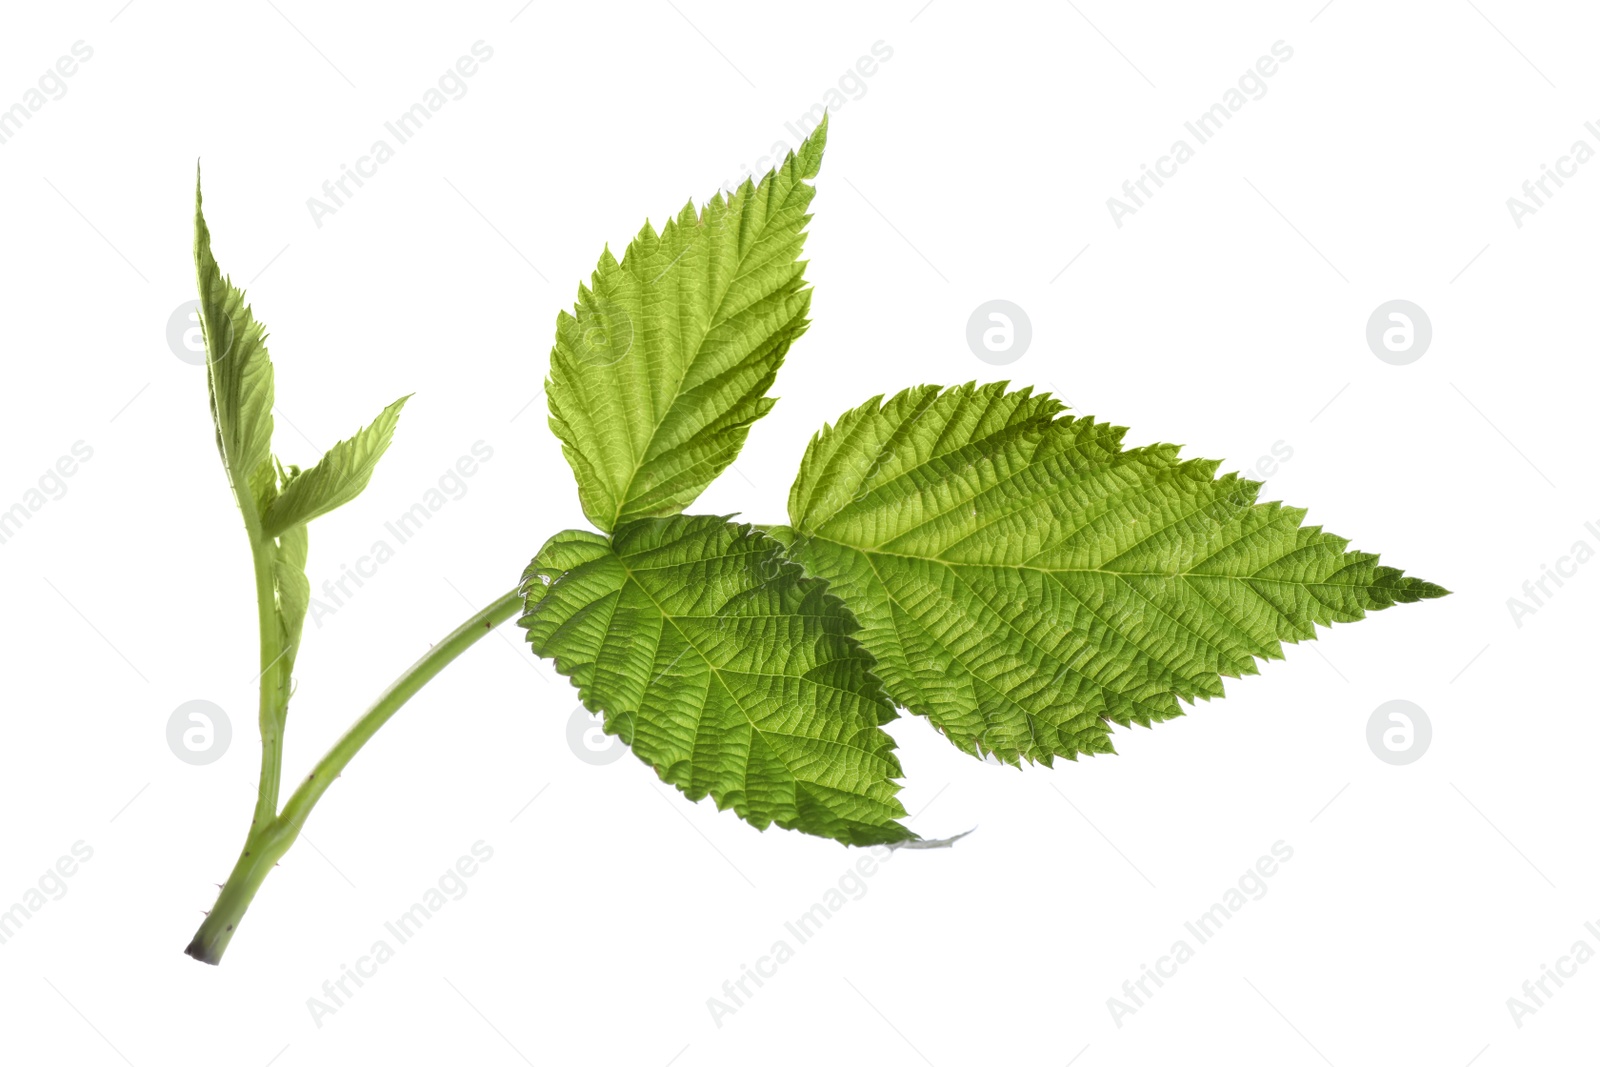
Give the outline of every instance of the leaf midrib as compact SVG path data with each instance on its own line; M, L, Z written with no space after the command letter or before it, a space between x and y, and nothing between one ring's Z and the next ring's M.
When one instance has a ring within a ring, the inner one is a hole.
M755 720L748 709L725 680L720 669L677 622L678 616L668 612L654 596L645 584L635 579L633 570L618 552L616 557L629 581L642 592L666 622L680 635L685 645L699 657L747 721L752 731L763 738L772 737L825 743L861 753L884 766L886 780L890 778L888 764L874 751L826 738L804 736L765 730ZM784 764L797 786L812 784L799 777L790 761L780 753L778 748L769 744L770 748ZM762 672L741 672L761 676L791 678L803 680L850 695L856 695L815 680L789 675L773 675ZM705 708L703 702L696 720L695 735L697 739ZM865 794L850 793L865 800L877 802Z
M953 561L941 557L892 552L819 535L801 532L806 541L819 541L875 557L889 557L936 564L951 568L975 568L1030 571L1043 574L1103 574L1117 577L1190 578L1201 579L1210 578L1243 582L1258 582L1304 588L1356 588L1355 583L1303 582L1261 577L1255 574L1243 574L1185 571L1122 571L1103 568L1055 568L1024 564ZM1291 552L1270 561L1267 566L1277 563L1293 552L1302 550L1305 545L1294 545Z

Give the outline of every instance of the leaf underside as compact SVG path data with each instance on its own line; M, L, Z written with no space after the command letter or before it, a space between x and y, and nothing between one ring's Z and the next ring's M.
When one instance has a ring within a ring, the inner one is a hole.
M766 395L791 343L806 330L810 296L800 259L814 188L806 181L819 173L827 120L757 186L748 180L729 198L719 192L699 213L690 202L658 234L647 221L619 263L607 248L588 286L581 286L573 313L559 315L547 391L551 425L575 473L584 514L605 532L633 519L677 514L737 456L751 424L775 403Z
M1259 484L1228 474L1216 479L1217 461L1179 459L1176 445L1123 449L1124 428L1062 415L1059 401L997 384L946 389L928 385L870 401L813 438L790 496L791 528L774 531L809 573L824 578L862 624L856 637L878 661L875 670L894 702L929 719L961 749L1012 763L1111 752L1110 725L1150 724L1182 715L1178 702L1223 696L1221 678L1257 673L1256 659L1282 658L1281 643L1315 639L1315 626L1358 620L1368 611L1446 594L1446 590L1379 564L1377 554L1346 551L1347 540L1301 524L1305 510L1256 501Z
M533 649L575 682L585 707L604 716L604 730L620 737L665 780L696 801L707 795L762 830L772 823L856 845L902 841L916 837L896 821L905 815L893 779L901 774L892 739L880 726L896 715L871 672L872 659L850 636L856 623L822 584L782 557L782 545L759 533L717 517L680 516L623 523L610 538L574 530L552 537L524 574L524 626Z

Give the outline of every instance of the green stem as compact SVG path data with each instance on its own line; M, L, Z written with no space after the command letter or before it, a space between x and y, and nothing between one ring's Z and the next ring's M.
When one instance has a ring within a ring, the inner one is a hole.
M217 901L185 952L205 963L219 963L238 924L268 874L293 843L314 806L355 755L410 698L466 650L501 623L517 614L523 601L514 589L466 621L399 676L328 752L289 798L281 813L275 811L265 822L257 817L244 849ZM273 793L275 798L277 780L274 768ZM267 777L263 771L263 796Z
M322 795L355 755L402 706L446 666L495 627L518 613L522 606L522 598L516 590L512 590L466 621L415 663L392 684L322 758L285 804L279 819L298 831Z
M259 698L259 728L262 744L260 776L252 830L266 826L276 814L280 784L283 736L287 714L289 672L282 669L282 662L290 650L283 648L276 598L275 574L276 548L272 540L263 538L253 522L247 516L255 573L260 651Z

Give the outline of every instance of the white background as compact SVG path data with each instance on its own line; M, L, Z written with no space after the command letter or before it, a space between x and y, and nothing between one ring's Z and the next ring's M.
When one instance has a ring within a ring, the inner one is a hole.
M1594 14L1582 5L1334 0L1331 4L741 3L342 5L110 1L8 8L0 41L0 108L14 104L80 39L94 54L0 151L5 339L0 508L13 506L79 440L94 454L0 551L5 669L0 909L17 902L78 840L94 854L0 951L0 1056L13 1063L294 1065L351 1062L1062 1064L1571 1063L1591 1054L1600 963L1587 964L1518 1028L1505 1002L1600 921L1600 868L1593 849L1594 643L1600 564L1587 564L1516 626L1506 602L1600 523L1593 476L1595 234L1600 164L1590 164L1518 228L1505 203L1600 119ZM548 534L585 523L539 395L555 319L601 251L741 175L880 40L893 53L834 117L808 244L814 322L778 378L780 402L695 510L777 522L809 434L867 396L917 383L1009 379L1058 392L1075 408L1243 469L1282 442L1293 450L1263 491L1455 595L1328 631L1177 722L1115 734L1121 755L1017 771L969 760L915 717L894 722L918 832L977 831L947 852L901 852L719 1028L706 1007L848 871L857 853L688 804L632 757L594 767L568 748L574 692L507 627L453 665L358 757L259 896L219 969L181 954L237 854L254 794L255 616L246 542L214 450L202 372L168 348L167 318L195 293L190 252L194 160L202 158L216 253L272 332L281 455L305 463L402 393L416 393L366 495L312 527L311 583L338 578L478 440L494 458L345 605L305 631L284 778L294 782L385 683L475 608L509 588ZM1281 39L1294 56L1139 212L1115 226L1105 204ZM319 1027L307 1005L480 839L494 855L427 927ZM305 206L480 39L494 57L320 229ZM1226 927L1119 1026L1107 1005L1280 840L1294 854ZM1032 348L1004 369L976 360L963 335L971 310L992 297L1015 301L1032 318ZM167 717L189 699L213 700L232 717L234 743L218 763L194 768L167 750ZM1433 346L1408 367L1378 361L1363 336L1373 308L1402 297L1432 317ZM1391 698L1425 708L1435 736L1422 760L1396 768L1367 749L1367 718Z

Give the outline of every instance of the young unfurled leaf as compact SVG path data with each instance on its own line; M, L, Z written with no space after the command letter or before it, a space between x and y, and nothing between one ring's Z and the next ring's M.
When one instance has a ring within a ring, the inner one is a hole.
M200 300L200 319L206 347L208 387L219 449L232 486L248 521L258 518L266 503L262 497L276 484L270 461L274 395L273 370L266 347L264 329L255 319L241 292L221 272L212 253L210 233L203 216L200 186L197 172L194 251Z
M1376 554L1346 551L1346 540L1300 524L1305 511L1256 501L1259 485L1230 474L1215 479L1216 461L1179 459L1175 445L1123 449L1124 429L1061 414L1059 402L999 384L948 389L926 386L870 401L812 439L790 496L791 529L775 531L809 573L824 577L863 625L856 637L877 659L876 671L894 702L928 717L962 749L1012 762L1113 751L1108 724L1150 724L1182 714L1177 702L1224 695L1220 678L1257 673L1256 659L1281 658L1281 643L1315 639L1315 626L1358 620L1369 610L1445 595L1446 590L1378 564Z
M677 514L737 456L750 426L775 402L765 395L792 341L805 331L810 298L800 258L813 188L806 181L819 173L827 120L756 187L748 180L731 198L718 193L699 214L690 203L657 234L648 221L618 263L607 248L572 314L560 314L547 389L551 424L574 471L584 513L599 529L609 531L632 519Z
M274 671L286 690L309 601L309 584L305 572L308 544L303 528L261 533L263 521L287 483L299 476L298 468L282 469L270 452L273 429L274 377L263 326L256 321L240 290L223 275L212 252L210 233L202 212L201 192L197 175L194 252L200 298L200 318L206 346L208 390L218 446L236 500L252 536L252 548L270 574L282 653L262 669Z
M410 396L401 398L385 408L375 420L351 438L337 442L316 465L293 476L267 508L262 520L266 536L274 536L326 513L354 499L367 485L378 461L390 444L401 410Z
M200 298L200 317L206 346L208 390L219 450L235 496L252 536L252 548L270 575L282 651L263 671L274 670L286 691L309 602L309 583L305 574L308 544L304 523L353 499L366 487L377 462L389 444L406 397L394 402L353 438L338 443L310 470L280 466L272 452L274 377L263 325L256 321L243 293L223 274L213 254L197 175L194 252Z
M609 540L593 533L572 530L551 538L524 574L526 608L521 620L535 653L554 659L558 671L574 679L585 707L604 715L604 730L620 737L665 780L696 801L707 795L763 830L771 823L857 845L901 841L916 837L896 821L905 815L893 779L901 774L892 739L880 727L896 715L870 671L873 659L850 637L857 624L823 584L782 558L782 546L764 535L715 517L682 516L623 523Z

